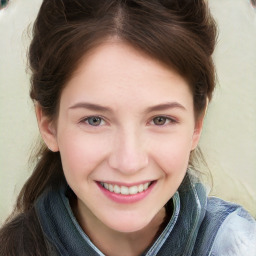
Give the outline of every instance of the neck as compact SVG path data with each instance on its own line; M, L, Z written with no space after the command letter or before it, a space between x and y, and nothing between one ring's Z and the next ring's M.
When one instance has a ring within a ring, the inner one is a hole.
M75 203L72 208L77 219L84 232L88 235L90 239L98 249L99 249L106 255L116 256L120 256L121 251L123 256L136 256L142 254L154 241L156 237L164 228L166 212L164 206L147 226L140 230L135 232L124 233L112 229L103 224L100 220L95 217L89 210L85 213L79 210L79 209Z

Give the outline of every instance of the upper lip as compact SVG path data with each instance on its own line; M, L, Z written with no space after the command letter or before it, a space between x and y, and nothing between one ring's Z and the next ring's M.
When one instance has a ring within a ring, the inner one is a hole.
M112 184L120 186L124 186L129 187L136 186L141 184L145 184L146 183L156 181L154 180L146 180L132 183L128 183L115 181L108 181L100 180L102 181L98 181L96 182L103 183Z

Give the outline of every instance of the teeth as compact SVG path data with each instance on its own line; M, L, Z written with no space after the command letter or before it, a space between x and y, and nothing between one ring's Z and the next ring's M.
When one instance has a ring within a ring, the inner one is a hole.
M144 188L143 184L140 184L139 187L138 191L141 192L145 189Z
M119 186L118 185L114 185L114 192L118 194L120 194L121 190Z
M124 186L121 186L121 194L126 195L130 194L129 193L129 188Z
M149 182L143 185L145 191L147 188L148 188L150 183Z
M108 190L111 192L115 191L114 190L114 188L112 184L109 184L109 186Z
M101 182L101 186L108 190L117 194L130 195L134 195L138 193L140 193L148 189L148 188L151 183L150 182L144 183L146 184L141 184L137 186L128 187L124 186L115 185Z
M129 188L129 193L133 195L133 194L137 194L138 192L138 187L137 186L133 186Z

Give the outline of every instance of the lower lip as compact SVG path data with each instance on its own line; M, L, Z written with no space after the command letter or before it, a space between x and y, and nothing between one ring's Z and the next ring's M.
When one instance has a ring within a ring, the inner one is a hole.
M143 199L148 196L155 186L156 185L156 181L154 181L149 187L148 189L144 191L133 195L129 195L117 194L113 192L111 192L103 187L97 182L97 184L100 189L108 198L117 203L128 204L135 203Z

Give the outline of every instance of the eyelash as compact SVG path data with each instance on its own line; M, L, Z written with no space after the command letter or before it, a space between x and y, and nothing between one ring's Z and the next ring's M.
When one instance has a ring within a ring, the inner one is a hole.
M160 115L158 116L154 116L149 123L150 124L157 126L165 126L171 124L176 124L179 122L173 118L172 118L168 116L164 116ZM106 122L103 117L99 116L88 116L80 121L80 123L85 123L90 126L95 127L97 127L106 124ZM156 124L155 122L157 118L163 119L164 121L164 123L162 124ZM90 123L90 119L94 119L94 121L97 121L97 119L100 123L96 125L92 125L94 124ZM103 124L101 123L104 122Z

